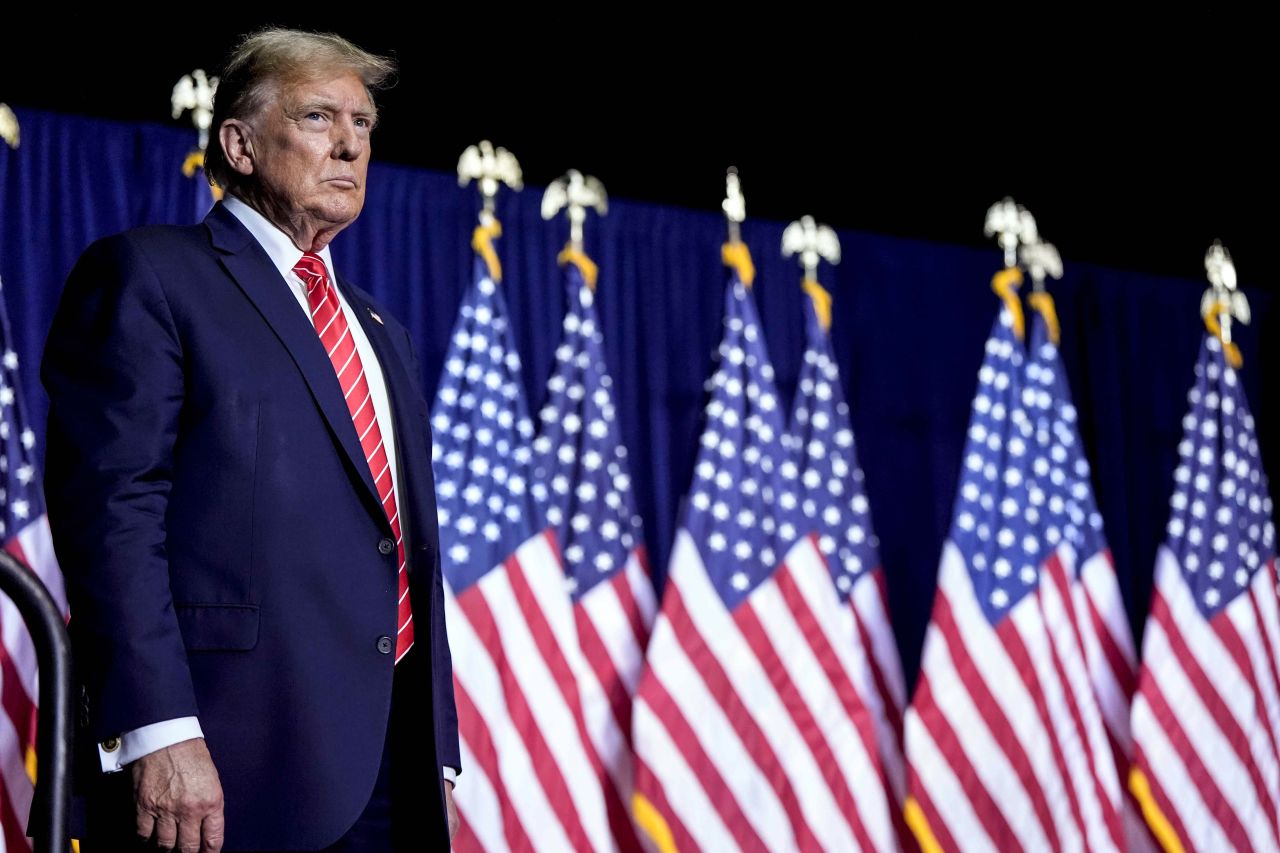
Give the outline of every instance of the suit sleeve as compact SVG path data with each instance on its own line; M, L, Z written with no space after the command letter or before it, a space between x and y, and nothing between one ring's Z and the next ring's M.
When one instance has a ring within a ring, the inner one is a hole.
M453 768L458 774L462 772L459 743L457 714L453 683L451 659L445 621L445 603L439 550L437 546L434 576L434 597L433 608L435 615L432 626L434 695L440 698L435 701L436 712L441 715L439 726L442 733L439 758L442 765Z
M66 579L78 673L87 691L90 734L96 741L164 720L198 715L195 695L171 594L166 546L166 516L184 384L181 344L160 279L139 246L124 234L90 246L69 277L46 344L41 375L50 399L45 487L49 517L57 555Z
M434 557L433 574L431 639L433 684L433 703L441 735L438 744L440 765L462 772L461 765L456 704L454 693L451 656L445 617L445 602L438 528L435 521L434 477L429 464L425 474L432 496L432 517L429 521L429 540ZM411 339L409 345L413 378L420 383L423 375ZM428 456L430 460L432 436L428 427L426 436Z

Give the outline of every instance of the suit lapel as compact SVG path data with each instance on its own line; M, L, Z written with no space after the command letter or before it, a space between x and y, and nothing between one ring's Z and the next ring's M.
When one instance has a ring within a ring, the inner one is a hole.
M266 253L248 231L221 205L216 205L205 220L211 232L213 245L220 253L223 266L275 333L290 354L306 382L317 405L355 473L364 485L364 496L377 510L377 515L386 520L380 500L333 367L315 331Z
M414 421L413 394L418 385L417 377L411 377L405 360L396 350L387 327L376 319L375 309L367 303L339 277L338 284L345 299L351 307L380 363L386 389L394 427L397 471L396 480L399 485L402 525L406 538L407 552L413 545L415 510L417 505L411 493L415 485L421 485L418 477L406 477L403 472L415 470L414 450L419 437L416 431L423 429L423 425ZM409 567L411 572L415 561L409 560Z
M385 325L373 319L374 310L339 277L338 283L344 298L352 308L379 360L391 405L397 435L402 434L406 424L402 423L405 406L402 401L406 388L413 388L407 384L410 380L403 360L394 348Z

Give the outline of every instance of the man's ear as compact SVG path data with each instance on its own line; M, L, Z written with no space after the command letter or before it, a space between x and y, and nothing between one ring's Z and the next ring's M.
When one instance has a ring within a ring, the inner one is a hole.
M252 139L252 127L238 119L226 119L219 129L218 137L228 164L235 172L246 176L253 173L255 160Z

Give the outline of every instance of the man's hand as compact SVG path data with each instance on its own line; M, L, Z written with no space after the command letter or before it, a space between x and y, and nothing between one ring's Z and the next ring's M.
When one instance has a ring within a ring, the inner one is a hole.
M454 782L444 781L448 828L450 840L452 841L459 828L459 818L453 797Z
M224 838L223 794L218 774L203 739L192 739L175 744L142 757L132 764L136 813L137 834L144 840L153 838L161 850L179 850L183 853L220 853Z

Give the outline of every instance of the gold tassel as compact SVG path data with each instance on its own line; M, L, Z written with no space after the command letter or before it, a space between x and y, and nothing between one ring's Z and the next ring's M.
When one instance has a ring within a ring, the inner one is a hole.
M1031 307L1040 313L1044 319L1050 341L1055 345L1060 344L1060 326L1053 298L1048 292L1042 291L1030 294L1027 300Z
M561 266L571 263L577 266L581 272L588 288L594 292L596 288L598 273L598 266L583 252L569 245L558 255L557 260Z
M1184 849L1175 830L1156 802L1148 780L1141 770L1135 767L1130 770L1129 779L1129 788L1139 804L1144 817L1153 834L1163 849L1169 853L1184 853Z
M473 233L472 247L485 261L492 279L496 282L502 281L502 269L501 264L493 244L494 240L502 235L502 226L495 218L490 224L483 224L476 227Z
M1004 302L1006 307L1012 315L1013 329L1019 340L1025 340L1025 323L1022 308L1016 292L1017 288L1023 281L1022 271L1016 267L1009 267L997 273L992 280L992 289Z
M755 269L746 244L741 242L727 243L722 246L722 259L724 264L733 268L737 271L739 278L749 290L752 286L755 275Z
M197 169L203 169L205 161L205 152L200 150L196 150L187 155L182 166L183 175L189 178L195 177ZM215 201L222 200L224 193L221 187L214 184L210 184L210 191Z
M632 799L632 809L634 818L638 826L646 833L660 853L677 853L677 848L675 844L673 834L666 820L658 810L646 797L639 793L634 793Z
M816 314L822 329L829 332L832 322L832 298L829 292L825 289L815 280L805 279L802 283L802 289L812 300Z
M1236 369L1242 368L1242 357L1238 347L1234 342L1227 342L1224 337L1221 325L1218 319L1219 314L1226 312L1230 309L1226 303L1219 301L1214 303L1204 317L1205 325L1208 331L1222 342L1225 355L1230 366Z

